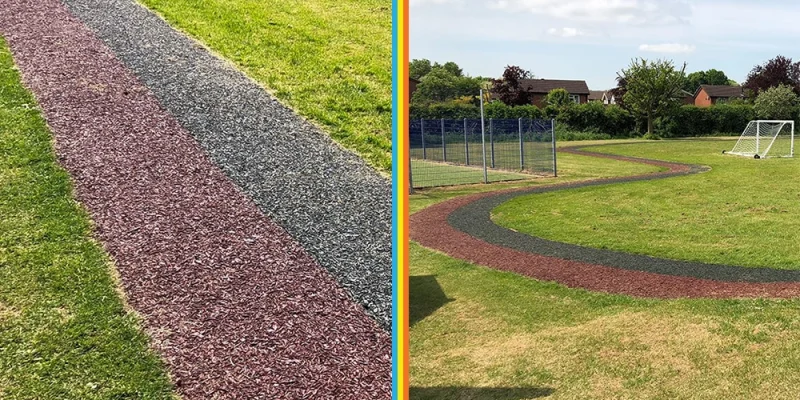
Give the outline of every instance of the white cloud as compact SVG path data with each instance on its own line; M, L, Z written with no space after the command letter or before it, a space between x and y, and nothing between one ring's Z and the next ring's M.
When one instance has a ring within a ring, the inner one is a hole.
M592 23L600 23L630 25L668 25L686 23L691 13L691 9L685 1L681 0L491 0L488 4L489 8L505 10L511 12L524 11L539 15L570 21Z
M586 33L576 28L564 27L559 29L555 28L551 28L547 30L548 35L566 38L570 38L580 36L584 36Z
M497 1L490 2L487 6L491 9L496 9L501 10L505 9L509 7L509 2L506 0L495 0Z
M650 52L667 53L689 53L694 52L696 47L692 45L673 43L668 43L664 44L641 44L638 50Z

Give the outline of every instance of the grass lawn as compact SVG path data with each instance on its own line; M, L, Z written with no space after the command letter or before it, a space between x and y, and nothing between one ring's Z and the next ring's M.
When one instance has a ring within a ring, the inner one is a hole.
M558 179L551 176L539 176L516 174L524 176L526 180L521 180L499 183L482 184L436 188L417 190L411 198L410 209L412 213L428 206L444 200L465 194L536 185L549 184L594 178L605 178L623 175L633 175L650 173L663 170L663 168L648 165L633 163L621 163L617 161L593 157L588 157L559 152L557 156L558 160ZM482 168L478 173L477 183L482 179ZM455 169L467 169L464 167L451 166ZM414 160L412 164L420 165L418 160ZM412 175L416 172L412 165ZM437 166L442 165L434 163L427 163ZM576 145L573 141L570 145ZM596 142L585 142L591 144Z
M391 86L391 3L384 0L310 0L139 0L145 5L164 16L170 23L202 42L237 65L241 70L273 92L277 98L322 127L337 141L360 154L376 167L388 173L391 169Z
M148 338L140 329L137 318L125 308L116 287L113 265L99 244L91 239L89 217L73 199L69 175L57 165L52 148L51 135L30 93L22 87L5 42L0 37L0 399L173 399L171 384L161 360L148 349Z
M732 141L682 141L607 146L592 149L597 151L708 165L713 169L708 173L656 181L612 185L605 187L579 189L519 197L494 210L493 217L496 222L519 231L559 241L676 259L749 266L800 269L800 253L796 252L800 237L800 186L800 180L791 178L800 174L800 161L795 159L754 159L721 154L721 150L732 147Z
M590 292L481 267L443 255L412 243L410 257L410 305L411 397L415 399L523 399L544 397L551 399L721 399L795 399L800 376L800 300L652 300ZM411 196L412 213L447 198L485 190L539 182L512 183L426 190ZM574 164L564 156L558 166L575 171L569 179L591 178L594 160L574 155ZM647 148L647 155L660 159L659 146L684 146L665 142L614 148L634 155ZM618 166L606 165L605 176L630 174L630 163L603 160ZM656 199L663 193L657 192L647 198ZM708 150L720 147L711 143Z
M426 148L425 154L427 161L421 160L423 156L422 148L411 149L411 173L414 186L420 188L438 186L471 184L483 182L483 173L480 143L470 148L470 167L440 163L444 159L441 147ZM537 175L519 172L519 156L518 143L498 143L495 148L495 169L488 168L488 182L529 179L543 180L542 174L549 175L552 167L551 146L547 143L525 143L526 171L539 171ZM608 177L619 173L626 174L647 173L660 170L655 167L631 163L621 164L617 162L595 158L575 156L568 153L558 153L558 174L563 177L574 179L584 177ZM447 162L466 164L464 144L457 145L449 144L447 151ZM570 142L574 146L576 142Z
M435 186L457 185L481 183L484 181L483 169L480 167L474 167L460 166L434 162L430 162L413 159L411 162L411 174L415 188L419 188ZM487 172L487 177L489 182L529 179L536 178L533 175L489 169Z
M446 147L446 156L441 144L427 146L424 150L420 147L415 147L410 149L411 158L422 159L439 162L444 161L457 164L467 165L467 153L469 157L469 166L483 166L483 147L481 143L471 143L467 146L462 142L460 143L448 143ZM548 142L523 142L523 165L525 170L540 172L552 172L552 144ZM519 142L500 142L494 144L494 168L509 170L521 170ZM492 167L492 152L490 144L486 142L486 150L487 166Z

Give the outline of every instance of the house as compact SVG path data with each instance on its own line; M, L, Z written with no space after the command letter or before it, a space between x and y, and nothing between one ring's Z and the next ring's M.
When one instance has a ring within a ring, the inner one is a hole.
M609 91L605 91L602 97L601 101L602 101L604 105L617 104L617 100L616 96L613 91L614 90L607 90Z
M590 92L588 96L588 100L589 102L593 102L595 101L599 102L603 101L603 98L606 93L606 91L600 90L590 90Z
M417 86L420 82L416 79L409 77L408 89L409 91L409 102L410 102L414 92L416 91Z
M526 79L520 81L522 88L526 90L532 94L532 103L538 107L543 107L545 98L550 91L554 89L564 89L570 94L570 98L576 103L583 104L587 103L590 92L585 81L581 80L560 80L538 79Z
M715 104L744 97L743 91L741 86L715 85L701 85L694 94L693 104L698 107L708 107Z

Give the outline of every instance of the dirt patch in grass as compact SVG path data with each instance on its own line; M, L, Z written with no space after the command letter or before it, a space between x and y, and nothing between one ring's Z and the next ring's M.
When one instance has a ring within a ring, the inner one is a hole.
M21 315L20 311L13 308L2 303L0 303L0 321L1 321L12 318L17 318L21 316Z

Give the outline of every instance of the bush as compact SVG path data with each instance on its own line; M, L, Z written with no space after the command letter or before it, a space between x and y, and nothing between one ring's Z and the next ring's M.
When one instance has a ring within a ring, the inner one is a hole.
M564 123L556 124L555 132L557 141L566 141L589 140L599 140L612 139L611 135L605 133L589 132L577 130Z
M444 103L437 103L426 106L414 105L410 105L409 115L411 119L450 119L473 118L480 118L480 111L479 107L472 104L462 104L450 102Z
M650 140L660 140L662 139L661 136L656 133L653 133L649 132L644 134L643 139Z
M610 105L605 108L604 115L605 118L603 131L608 133L615 137L629 137L635 134L636 118L628 111L617 105Z
M484 108L485 114L485 118L500 119L513 119L524 118L539 119L543 118L543 111L534 105L512 106L508 106L501 102L496 101L485 105Z
M754 103L755 114L761 119L775 119L780 120L791 119L795 117L797 113L797 109L798 97L790 86L786 85L781 85L769 88L761 92L756 99Z
M552 106L559 110L563 110L571 107L574 103L571 99L569 94L567 90L561 88L552 90L545 96L545 104L548 106Z
M558 117L558 121L568 125L573 129L581 131L607 134L613 137L629 137L634 130L635 126L635 118L627 111L615 105L604 106L601 102L590 102L565 109Z
M480 107L472 104L467 104L452 101L444 103L437 103L426 106L420 105L411 105L409 112L411 119L461 119L463 118L480 119ZM484 117L496 119L509 119L528 118L537 119L546 118L542 110L534 105L514 106L508 106L500 102L496 101L484 105Z
M756 119L755 111L752 105L741 103L728 103L713 106L709 108L711 115L710 117L713 121L714 126L713 133L735 133L740 134L747 125L749 121Z
M578 131L587 134L596 134L593 138L610 137L630 137L635 133L636 119L627 111L615 105L605 106L598 102L587 103L566 108L560 113L556 107L551 105L541 109L534 105L508 106L501 102L495 101L484 105L484 115L486 119L516 119L520 118L543 119L558 119L557 126L564 125L569 126L569 134L565 133L566 137L575 138ZM468 118L475 119L480 118L480 108L472 104L465 104L461 102L452 101L444 103L438 103L426 106L412 104L410 108L410 119L457 119Z
M545 119L556 119L559 114L559 110L556 106L550 105L548 105L543 108L543 114Z

